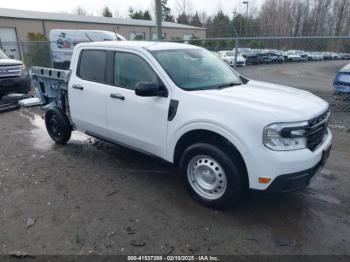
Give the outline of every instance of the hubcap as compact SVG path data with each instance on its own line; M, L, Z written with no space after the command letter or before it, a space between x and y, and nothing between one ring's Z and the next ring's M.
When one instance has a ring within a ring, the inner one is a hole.
M222 197L226 190L227 184L226 174L220 164L216 160L208 156L202 155L193 157L189 162L187 169L187 177L190 184L193 189L197 194L206 199L210 200L214 200Z

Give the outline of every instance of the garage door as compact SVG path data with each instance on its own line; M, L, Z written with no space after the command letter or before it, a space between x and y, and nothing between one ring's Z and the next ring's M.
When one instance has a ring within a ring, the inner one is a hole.
M20 59L19 52L18 44L17 41L16 32L14 28L4 28L0 27L0 47L10 58L19 59Z

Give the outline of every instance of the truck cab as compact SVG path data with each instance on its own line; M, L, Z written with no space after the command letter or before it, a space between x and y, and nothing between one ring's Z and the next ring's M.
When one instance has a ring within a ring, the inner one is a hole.
M175 165L179 169L187 189L194 198L207 206L220 207L230 205L241 198L249 190L276 193L292 192L306 187L325 164L331 148L332 134L328 127L330 113L328 103L308 92L274 84L250 80L240 75L218 57L205 49L187 44L170 43L121 41L117 42L80 43L74 50L69 71L46 68L32 68L31 75L45 112L45 121L49 135L56 143L63 144L68 142L74 129L95 137L115 143L155 156Z

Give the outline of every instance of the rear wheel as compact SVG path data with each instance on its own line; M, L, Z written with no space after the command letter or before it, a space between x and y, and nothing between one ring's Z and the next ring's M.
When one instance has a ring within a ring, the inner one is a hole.
M232 205L241 198L243 190L243 179L242 174L239 169L238 160L231 159L227 153L222 149L220 147L205 143L197 143L187 148L183 154L180 164L184 182L188 190L194 199L207 206L215 208L223 208Z
M69 140L71 136L72 128L68 119L64 113L58 108L52 108L47 111L45 115L45 122L47 130L50 136L56 143L61 144L66 144Z

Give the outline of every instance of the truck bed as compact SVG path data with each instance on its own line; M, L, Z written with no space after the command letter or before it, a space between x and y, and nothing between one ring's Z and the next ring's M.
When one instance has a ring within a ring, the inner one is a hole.
M68 105L68 83L70 75L70 71L66 70L62 70L50 68L38 67L30 67L30 75L35 89L36 95L40 100L44 110L49 107L56 106L60 108L66 112Z

